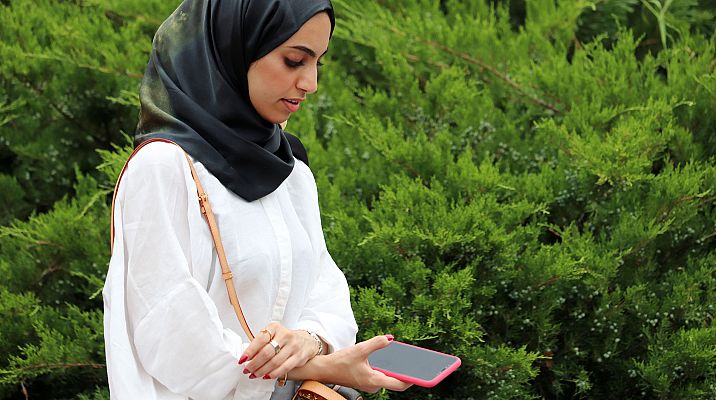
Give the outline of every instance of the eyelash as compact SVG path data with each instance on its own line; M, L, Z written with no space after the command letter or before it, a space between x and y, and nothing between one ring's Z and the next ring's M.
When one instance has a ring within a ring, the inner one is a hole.
M290 68L296 68L300 67L304 65L303 61L295 61L288 58L284 59L286 65ZM320 67L323 66L323 63L319 61L317 64L319 68Z

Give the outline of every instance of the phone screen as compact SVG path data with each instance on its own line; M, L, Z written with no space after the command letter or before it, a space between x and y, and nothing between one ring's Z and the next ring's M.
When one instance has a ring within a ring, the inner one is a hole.
M419 347L399 342L393 342L385 348L376 351L369 356L368 361L372 368L377 369L403 380L407 378L416 378L408 381L419 385L431 387L441 380L460 365L460 359L454 356Z

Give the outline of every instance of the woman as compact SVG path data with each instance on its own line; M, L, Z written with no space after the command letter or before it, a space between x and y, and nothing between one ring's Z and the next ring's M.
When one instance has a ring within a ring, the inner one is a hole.
M321 56L326 53L334 25L333 10L329 0L186 0L162 25L154 38L153 49L140 92L141 109L135 144L158 138L178 143L151 142L129 161L115 194L113 253L105 286L105 335L108 375L113 399L269 399L278 378L322 380L372 391L382 387L403 391L408 385L369 369L367 354L389 344L389 339L381 336L353 346L357 329L352 313L346 280L327 252L321 228L314 177L304 161L296 161L303 147L279 127L317 87L317 70ZM183 151L189 154L214 211L239 298L249 324L261 333L249 343L229 303L211 237L196 200L196 187Z

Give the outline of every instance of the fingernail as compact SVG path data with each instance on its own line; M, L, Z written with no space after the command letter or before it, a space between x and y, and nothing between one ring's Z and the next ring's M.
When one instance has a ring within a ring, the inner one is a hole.
M394 340L394 336L391 334L387 334L385 335L386 337L389 341L393 341Z
M263 376L264 381L265 380L268 380L272 378L267 374Z
M249 379L255 379L256 377L256 375L252 373L253 374L249 375Z
M247 355L243 355L239 360L239 364L243 364L248 358L248 356Z
M245 368L243 371L244 374L249 374L250 372L249 370Z

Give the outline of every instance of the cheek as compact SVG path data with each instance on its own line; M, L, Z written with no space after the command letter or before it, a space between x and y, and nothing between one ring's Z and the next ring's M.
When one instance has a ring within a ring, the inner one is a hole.
M289 96L287 93L291 87L292 77L292 71L288 70L279 66L276 66L266 71L265 81L267 92L270 92L274 96L281 98Z
M284 105L279 101L283 98L296 96L295 90L292 89L296 72L285 66L282 58L268 56L255 64L250 69L247 77L249 81L249 92L252 103L257 110L267 112L274 112L268 110Z
M255 75L249 84L249 91L250 99L254 107L258 110L264 109L265 107L269 106L269 103L274 103L277 93L275 89L274 79L274 75L270 74L263 73Z

